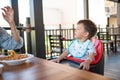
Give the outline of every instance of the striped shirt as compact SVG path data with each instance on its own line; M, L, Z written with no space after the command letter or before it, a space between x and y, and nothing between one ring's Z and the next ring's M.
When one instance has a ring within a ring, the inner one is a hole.
M9 35L11 34L8 34L6 30L2 28L0 28L0 49L10 50L15 49L20 49L23 45L23 40L20 36L20 40L21 41L17 42L13 39L13 36Z

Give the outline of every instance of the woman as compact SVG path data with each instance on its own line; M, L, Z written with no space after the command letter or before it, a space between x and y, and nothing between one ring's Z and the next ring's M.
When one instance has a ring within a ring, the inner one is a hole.
M7 6L3 7L5 8L1 8L3 12L2 13L3 18L7 21L10 26L11 30L11 33L13 34L10 35L7 33L5 29L1 28L0 29L0 49L10 50L13 49L20 49L23 45L23 39L20 37L15 25L14 18L14 11L11 7Z

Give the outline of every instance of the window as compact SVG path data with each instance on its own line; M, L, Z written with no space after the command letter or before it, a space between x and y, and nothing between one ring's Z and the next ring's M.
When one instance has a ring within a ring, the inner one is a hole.
M30 11L29 7L30 9L29 4L29 0L18 0L19 13L19 23L24 25L26 21L26 17L30 17Z
M2 16L2 12L1 8L3 8L5 6L11 6L11 2L10 1L12 0L0 0L0 26L3 27L8 27L9 26L7 22L6 22Z

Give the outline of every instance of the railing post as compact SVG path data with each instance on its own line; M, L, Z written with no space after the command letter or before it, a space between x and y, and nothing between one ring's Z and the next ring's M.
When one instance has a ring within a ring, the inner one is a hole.
M114 35L114 25L112 25L112 32Z
M75 28L74 27L75 25L73 23L73 37L74 39L74 34Z
M23 39L23 41L25 41L24 36L24 31L22 30L23 26L18 27L22 29L18 30L20 31L20 35ZM21 49L21 53L25 53L25 45L23 45L23 47Z
M28 53L32 53L31 38L31 30L30 17L27 17L26 20L26 32L27 44L27 51Z
M62 35L62 28L60 23L59 25L60 35Z
M100 25L98 25L99 32L101 32L100 27Z

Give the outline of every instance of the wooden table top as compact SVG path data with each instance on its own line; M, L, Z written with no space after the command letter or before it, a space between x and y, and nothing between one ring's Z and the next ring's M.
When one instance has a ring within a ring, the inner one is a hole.
M99 75L89 72L81 70L80 70L70 67L60 64L49 61L42 59L34 57L35 58L30 59L29 62L16 66L5 66L4 69L3 73L0 76L0 80L112 80L112 79L104 77L104 76Z

